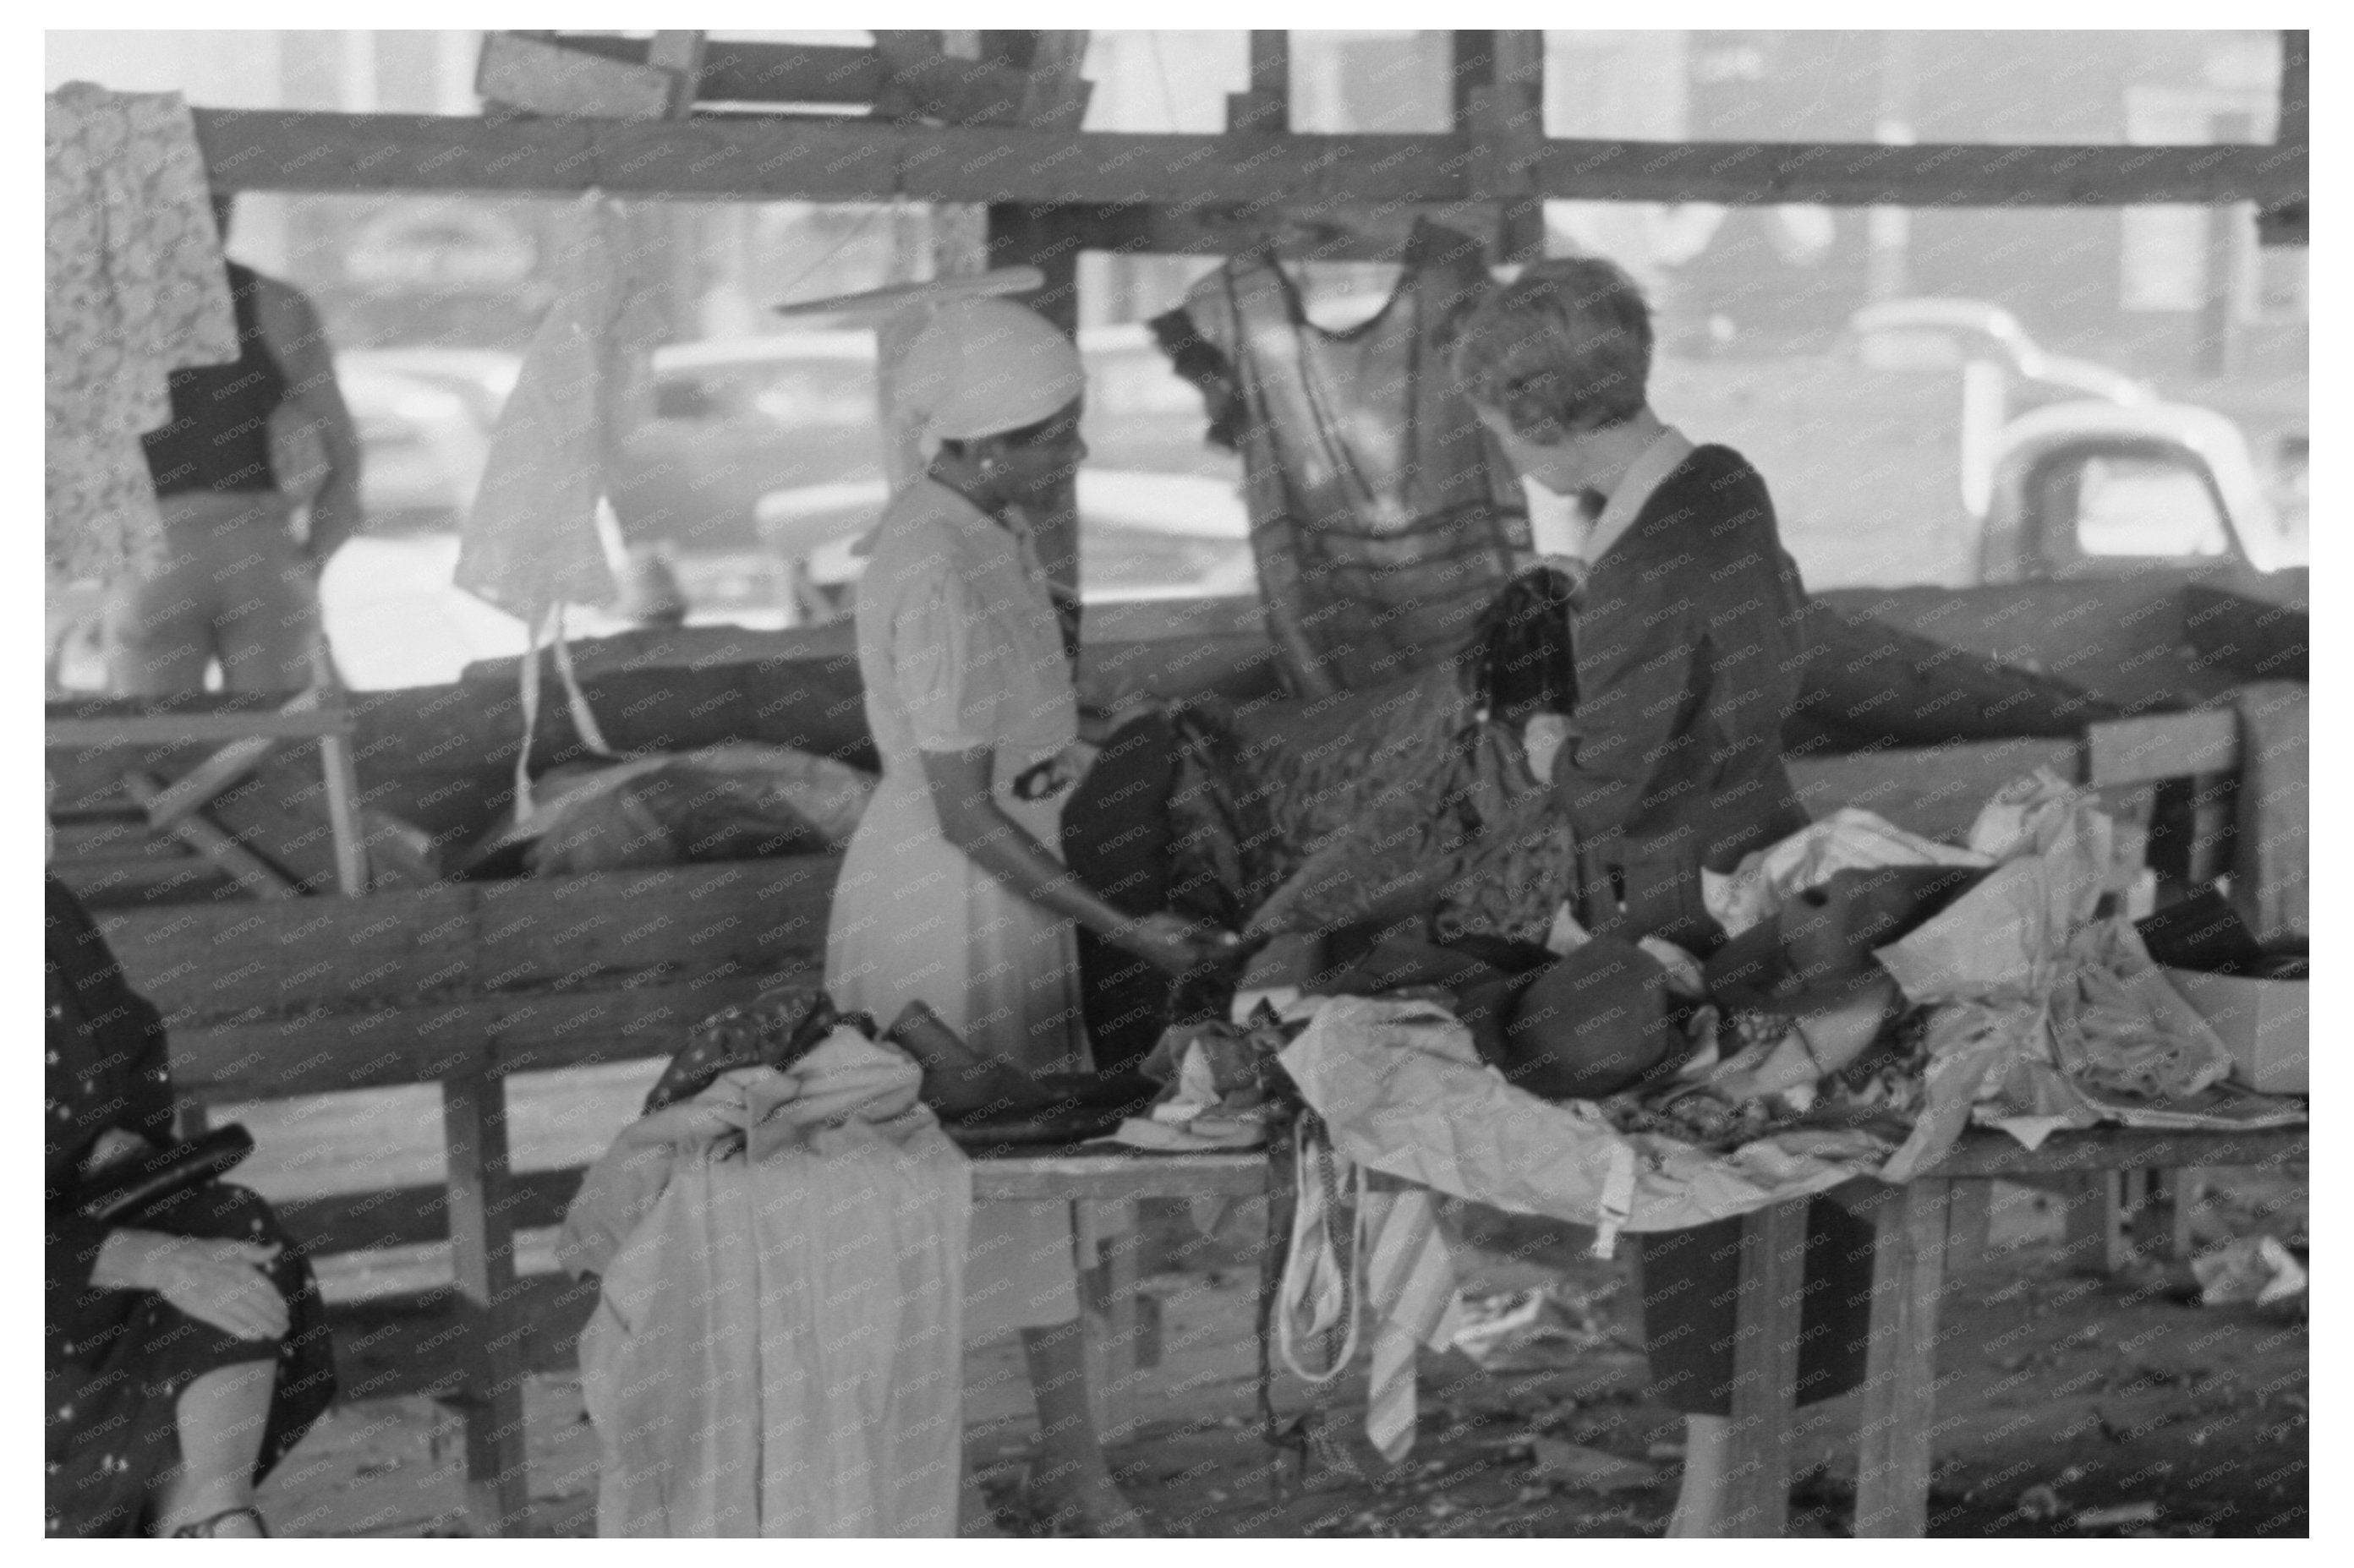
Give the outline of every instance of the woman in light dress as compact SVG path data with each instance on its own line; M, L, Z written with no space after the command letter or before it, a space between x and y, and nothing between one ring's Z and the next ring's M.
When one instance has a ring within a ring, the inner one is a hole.
M888 1022L917 1001L975 1047L1033 1072L1088 1066L1074 931L1081 927L1175 975L1214 955L1221 938L1168 913L1131 918L1066 869L1056 853L1060 811L1080 758L1077 703L1055 609L1021 511L1043 503L1087 453L1078 430L1085 376L1073 344L1036 313L1001 299L965 298L944 304L911 343L896 372L898 406L915 412L928 466L888 503L857 591L855 624L866 714L884 776L851 843L831 907L826 983L836 1002ZM976 1209L964 1288L967 1336L1021 1330L1043 1435L1037 1502L1090 1534L1142 1534L1141 1521L1110 1480L1088 1411L1069 1204L989 1205ZM965 1530L986 1528L968 1477Z

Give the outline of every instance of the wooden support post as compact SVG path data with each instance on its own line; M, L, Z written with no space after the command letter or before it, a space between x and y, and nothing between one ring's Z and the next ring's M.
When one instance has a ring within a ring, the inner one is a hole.
M530 1509L524 1398L525 1370L521 1325L509 1325L508 1304L514 1295L514 1235L504 1084L480 1057L468 1070L444 1080L441 1086L448 1165L449 1225L454 1279L453 1296L469 1375L458 1401L464 1425L467 1510L478 1533L493 1536L529 1534Z
M1249 34L1249 88L1246 92L1227 94L1227 128L1230 133L1288 134L1291 123L1288 32L1284 30L1252 30Z
M1543 203L1535 196L1535 170L1543 144L1543 35L1538 30L1456 32L1453 84L1456 128L1479 138L1483 174L1479 183L1500 197L1499 237L1503 261L1522 262L1542 259L1544 238Z
M646 64L673 72L675 78L668 117L676 120L687 118L699 91L705 53L705 34L700 30L657 30L647 47Z
M2062 1197L2066 1218L2062 1254L2071 1268L2080 1272L2107 1276L2119 1272L2130 1258L2124 1228L2125 1174L2117 1171L2095 1171L2082 1177L2073 1191Z
M992 268L1027 265L1037 268L1046 278L1045 286L1022 302L1073 336L1078 324L1078 260L1089 224L1090 209L992 203L988 208L988 264ZM1030 533L1063 624L1066 654L1076 662L1080 641L1079 570L1075 474L1060 484L1053 501L1032 511Z
M2205 1194L2205 1169L2198 1166L2157 1171L2158 1192L2165 1200L2168 1226L2168 1254L2172 1262L2187 1262L2198 1249L2191 1221Z
M1954 1182L1923 1177L1887 1192L1876 1213L1872 1326L1861 1421L1855 1537L1918 1537L1925 1535L1935 1380L1935 1352ZM1992 1184L1984 1181L1964 1184L1983 1190Z
M2309 31L2285 28L2282 33L2283 54L2274 145L2304 154L2309 143ZM2308 200L2301 196L2290 201L2258 205L2259 240L2262 245L2304 246L2308 242Z
M1134 1203L1075 1204L1075 1230L1079 1235L1100 1234L1103 1240L1081 1279L1082 1320L1090 1398L1098 1439L1108 1444L1129 1435L1143 1412L1143 1372L1149 1334L1153 1362L1158 1361L1157 1304L1140 1295L1137 1263L1140 1234L1134 1223ZM1082 1211L1092 1211L1099 1223L1087 1224ZM1154 1316L1150 1331L1145 1325L1148 1314Z
M1993 1183L1989 1181L1960 1183L1951 1192L1946 1244L1946 1266L1956 1273L1982 1263L1989 1245L1993 1208Z
M1086 30L1050 30L1038 32L1030 62L1027 83L1015 122L1030 128L1077 131L1091 96L1092 84L1082 76L1081 69L1090 34Z
M322 736L318 743L324 779L327 811L332 830L338 891L345 896L363 896L368 890L367 853L357 777L347 730Z
M1779 1538L1786 1529L1807 1224L1807 1201L1800 1200L1754 1212L1742 1220L1727 1495L1722 1535Z

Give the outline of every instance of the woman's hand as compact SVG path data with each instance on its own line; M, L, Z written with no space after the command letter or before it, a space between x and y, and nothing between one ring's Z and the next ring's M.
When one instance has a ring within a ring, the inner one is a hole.
M110 1128L101 1132L92 1145L81 1166L81 1174L87 1178L128 1160L152 1153L155 1146L140 1135L119 1128Z
M1123 950L1143 959L1172 976L1182 975L1212 960L1235 946L1239 939L1230 933L1214 931L1172 913L1160 912L1134 920L1112 934L1109 939Z
M187 1315L243 1340L266 1340L282 1338L291 1325L286 1304L275 1283L263 1271L281 1253L277 1245L246 1242L181 1237L150 1233L116 1233L154 1236L145 1259L143 1285Z

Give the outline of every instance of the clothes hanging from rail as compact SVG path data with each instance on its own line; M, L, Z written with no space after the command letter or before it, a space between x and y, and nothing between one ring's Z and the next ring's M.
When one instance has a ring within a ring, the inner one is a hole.
M234 362L240 349L220 239L209 205L207 175L186 103L177 93L118 93L77 81L48 95L45 110L45 417L46 554L49 567L72 578L107 578L132 563L154 563L162 554L161 520L139 434L168 423L172 414L167 376L175 369Z
M522 665L525 733L516 781L517 820L530 815L531 795L525 767L537 718L541 644L552 629L557 665L581 739L597 754L607 750L571 672L559 622L563 605L609 603L618 589L611 567L622 546L608 498L622 442L651 414L650 352L664 333L656 290L635 262L623 209L592 192L576 206L567 235L552 250L554 302L535 332L493 432L483 474L462 533L453 585L525 620L532 637Z
M1436 664L1456 652L1528 545L1525 504L1518 482L1444 366L1449 323L1490 285L1479 243L1436 225L1418 224L1408 241L1402 281L1378 314L1347 332L1327 332L1308 321L1298 289L1268 253L1239 256L1198 283L1182 306L1151 323L1178 371L1204 391L1211 414L1210 440L1241 451L1263 602L1281 669L1297 694L1316 695L1377 683Z

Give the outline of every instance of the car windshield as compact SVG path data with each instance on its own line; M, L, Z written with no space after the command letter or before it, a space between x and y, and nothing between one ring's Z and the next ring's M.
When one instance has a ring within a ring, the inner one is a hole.
M836 429L872 426L877 403L872 362L812 360L698 367L668 373L657 381L655 404L657 418L684 420L757 420L785 430L819 427Z

